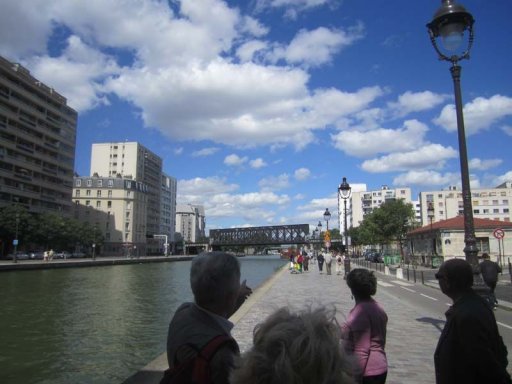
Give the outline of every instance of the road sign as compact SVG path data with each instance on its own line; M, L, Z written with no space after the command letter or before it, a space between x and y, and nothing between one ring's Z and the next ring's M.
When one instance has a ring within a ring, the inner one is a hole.
M505 234L503 229L499 228L498 228L493 231L494 238L500 239L504 238Z

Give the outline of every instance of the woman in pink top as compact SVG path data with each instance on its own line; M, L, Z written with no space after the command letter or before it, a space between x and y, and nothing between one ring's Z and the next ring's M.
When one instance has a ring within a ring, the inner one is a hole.
M385 312L382 308L372 297L376 292L377 283L376 278L372 272L365 269L358 268L352 270L347 276L346 282L349 287L355 300L355 306L350 312L347 321L342 327L342 337L346 344L346 348L357 356L362 374L362 384L381 384L385 383L387 374L387 361L385 351L387 316Z

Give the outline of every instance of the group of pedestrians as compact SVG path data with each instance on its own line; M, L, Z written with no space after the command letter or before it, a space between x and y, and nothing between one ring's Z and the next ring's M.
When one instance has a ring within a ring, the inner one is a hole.
M160 384L184 382L224 384L322 383L343 384L385 384L388 368L385 349L388 317L381 305L373 298L377 288L377 280L373 272L362 268L355 268L347 274L346 281L355 302L345 323L339 326L332 312L322 307L295 312L281 307L255 328L252 347L241 356L237 343L230 334L233 325L228 319L253 291L244 282L240 283L240 264L234 256L220 251L200 254L192 261L190 280L194 302L181 305L170 322L167 343L167 355L169 367ZM472 269L465 260L455 259L443 263L436 275L442 291L453 300L454 304L446 313L447 321L434 355L436 384L512 383L506 370L507 352L497 328L493 310L472 290Z

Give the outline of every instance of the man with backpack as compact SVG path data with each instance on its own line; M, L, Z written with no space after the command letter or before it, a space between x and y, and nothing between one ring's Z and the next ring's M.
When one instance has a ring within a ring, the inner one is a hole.
M240 285L240 265L237 258L227 253L219 252L209 252L196 256L192 262L190 274L190 282L195 301L182 304L175 313L169 325L167 344L167 356L169 367L165 372L161 384L191 383L198 384L208 383L217 384L227 384L229 380L229 375L234 365L234 360L239 354L238 344L230 335L233 325L228 319L253 291L244 282Z

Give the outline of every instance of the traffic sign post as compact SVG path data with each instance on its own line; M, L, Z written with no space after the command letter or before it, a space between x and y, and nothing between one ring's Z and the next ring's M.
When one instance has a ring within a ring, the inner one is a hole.
M502 247L503 249L503 256L504 254L504 241L505 233L503 229L502 228L498 228L493 231L493 232L494 237L498 240L499 250L499 260L498 260L501 267L503 267L502 256Z

